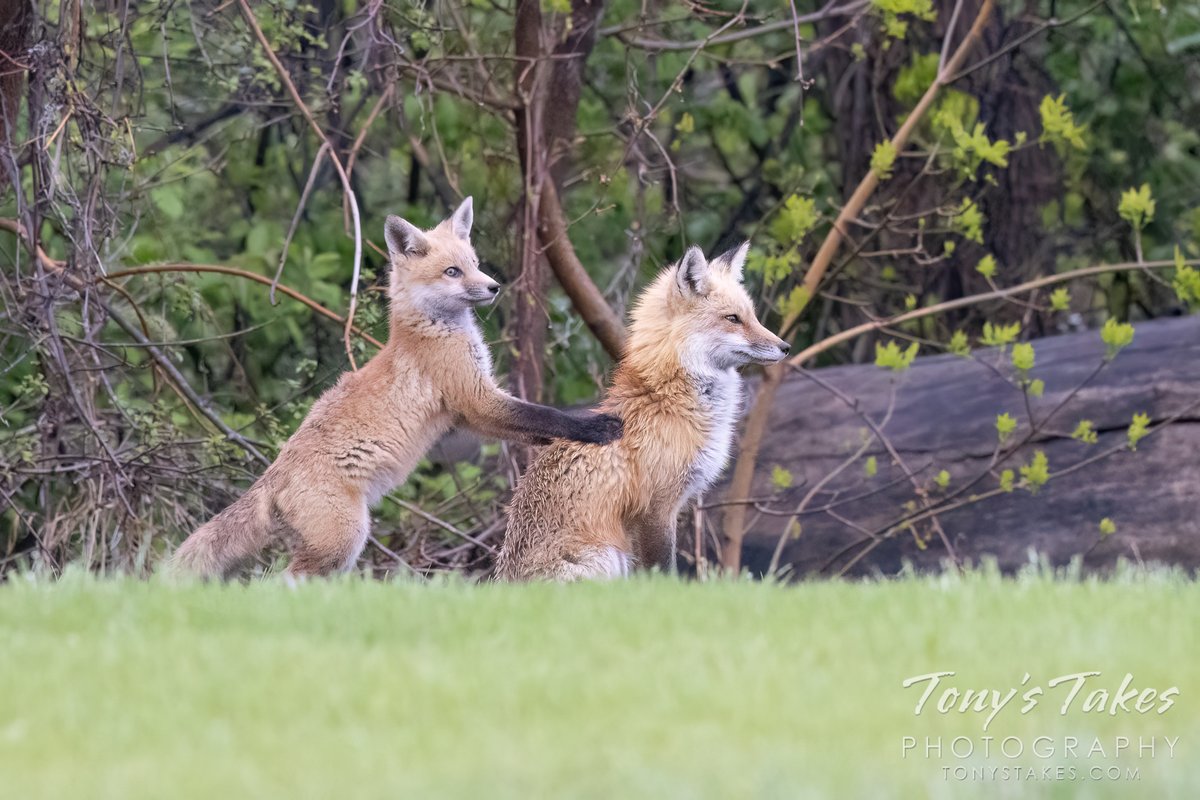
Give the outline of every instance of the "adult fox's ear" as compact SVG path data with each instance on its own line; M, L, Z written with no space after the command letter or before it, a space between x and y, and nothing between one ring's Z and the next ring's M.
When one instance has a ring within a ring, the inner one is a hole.
M751 242L747 240L737 247L719 255L712 261L712 265L725 270L739 282L742 282L744 267Z
M451 218L451 227L456 236L464 240L469 240L470 233L473 223L473 197L467 196L453 214Z
M685 253L676 270L676 279L679 289L685 296L692 295L705 296L709 290L709 265L701 249L693 244Z
M385 224L385 239L390 255L406 258L427 253L429 249L428 241L424 233L415 226L400 217L392 215L387 217Z

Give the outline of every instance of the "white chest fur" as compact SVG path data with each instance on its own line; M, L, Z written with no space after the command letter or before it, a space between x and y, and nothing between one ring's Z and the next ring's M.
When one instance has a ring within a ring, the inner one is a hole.
M731 369L712 376L707 376L698 382L698 392L702 414L707 418L707 435L689 470L684 502L713 485L721 475L728 461L735 427L739 414L742 397L742 381L737 372Z
M491 375L493 367L490 352L484 341L479 327L473 318L468 318L464 327L471 353L483 374Z

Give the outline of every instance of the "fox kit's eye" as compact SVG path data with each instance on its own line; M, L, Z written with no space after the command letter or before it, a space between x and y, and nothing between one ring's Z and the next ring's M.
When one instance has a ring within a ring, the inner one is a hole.
M458 267L452 266L445 269L444 273L447 277L454 278L460 277L462 275L462 271Z
M735 314L729 314L724 317L724 319L731 323L736 324L742 324L739 316Z

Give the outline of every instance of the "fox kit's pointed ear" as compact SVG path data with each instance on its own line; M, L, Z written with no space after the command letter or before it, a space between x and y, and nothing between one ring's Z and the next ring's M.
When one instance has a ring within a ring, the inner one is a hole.
M709 292L708 277L709 265L701 249L695 245L688 248L677 269L676 278L679 288L684 295L705 295Z
M748 239L736 248L725 252L713 260L712 264L724 269L740 283L743 279L744 267L750 246Z
M451 227L454 233L460 238L468 241L473 223L473 197L467 196L453 214L451 218Z
M387 217L385 224L385 238L390 255L406 257L417 255L422 255L428 252L428 242L423 232L415 226L400 217L392 215Z

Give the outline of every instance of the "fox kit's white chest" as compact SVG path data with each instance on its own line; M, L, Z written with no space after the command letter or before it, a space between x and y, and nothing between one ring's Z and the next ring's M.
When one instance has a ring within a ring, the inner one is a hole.
M715 376L707 376L697 381L697 392L701 413L706 422L706 437L690 466L684 499L684 503L714 484L724 469L729 457L735 426L740 409L742 389L741 377L732 369Z
M493 366L490 351L484 341L480 329L473 319L468 319L463 327L470 351L481 372L490 375L492 372Z

